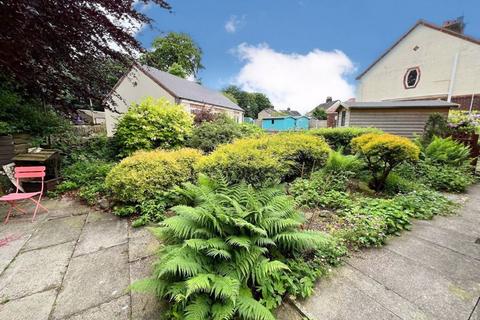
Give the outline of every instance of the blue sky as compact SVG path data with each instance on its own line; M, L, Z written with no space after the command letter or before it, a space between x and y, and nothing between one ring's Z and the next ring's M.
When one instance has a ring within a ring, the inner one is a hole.
M315 101L321 102L327 95L336 95L343 100L354 94L356 76L420 18L437 24L464 14L467 25L465 33L480 38L480 0L405 0L401 1L385 0L346 1L292 0L196 0L169 0L173 8L173 14L152 5L145 8L146 12L154 21L153 28L147 27L136 35L147 49L153 38L163 32L175 31L189 33L204 51L203 62L205 68L199 75L204 85L218 90L231 83L235 83L248 90L262 91L273 96L274 103L307 111ZM298 89L289 90L284 88L289 85ZM301 92L301 87L308 88L307 92Z

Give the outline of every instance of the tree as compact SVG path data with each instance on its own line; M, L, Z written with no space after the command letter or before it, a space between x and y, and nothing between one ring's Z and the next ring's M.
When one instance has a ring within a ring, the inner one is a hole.
M171 32L163 37L157 37L152 44L153 50L145 53L141 57L141 62L157 69L168 72L175 63L182 67L186 74L196 76L200 69L204 68L201 63L202 53L201 49L188 34Z
M179 64L175 62L173 65L169 67L168 71L169 73L178 77L185 78L183 79L187 78L188 75L184 68Z
M238 86L231 85L223 90L223 93L232 96L236 99L237 103L241 108L245 110L245 116L257 118L259 112L267 108L270 108L272 105L270 101L266 95L262 93L252 93L241 90Z
M365 160L368 167L372 174L372 179L369 185L376 191L383 191L385 187L385 182L389 174L393 168L402 163L408 161L418 161L420 152L419 147L407 138L385 133L381 134L375 133L368 133L355 138L351 142L353 149L359 153Z
M327 114L325 110L322 108L318 107L316 108L315 108L312 114L312 115L315 119L322 120L326 120L327 118Z
M100 100L110 84L99 66L108 59L125 65L142 49L140 44L133 36L134 26L150 23L151 19L136 9L135 0L48 1L14 0L0 1L0 20L2 24L2 31L0 35L0 73L12 78L25 89L27 94L41 98L50 103L57 104L68 96L79 97L86 101L92 97ZM170 6L165 0L141 0L145 4L150 2L170 10Z

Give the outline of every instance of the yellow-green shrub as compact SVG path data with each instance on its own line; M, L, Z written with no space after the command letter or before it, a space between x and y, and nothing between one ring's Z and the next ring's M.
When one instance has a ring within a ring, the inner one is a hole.
M373 177L370 184L376 191L380 191L384 189L386 180L391 170L400 163L407 161L418 161L420 151L419 147L407 138L389 134L368 133L355 138L351 142L353 150L358 152L361 156L365 158L367 166L371 172Z
M325 162L330 149L323 139L301 133L290 133L286 134L271 135L254 138L240 139L231 144L221 146L211 154L200 161L198 166L200 171L212 177L224 177L231 183L236 183L243 180L255 186L270 184L283 180L295 178L310 171L315 167L321 167Z
M152 98L146 98L138 104L131 106L127 112L121 117L117 125L115 137L120 149L121 156L127 156L138 150L149 150L157 148L168 149L184 146L186 138L191 134L193 127L193 117L180 105L176 105L163 98L155 100Z
M142 151L124 159L110 171L106 179L106 186L110 191L115 199L123 202L136 203L149 199L168 191L173 187L179 185L184 182L196 180L196 175L195 164L202 158L202 154L196 149L191 149L186 148L174 151L154 150L156 151Z
M382 131L376 128L368 127L335 127L333 128L321 128L309 130L308 129L307 133L324 138L331 148L335 150L343 149L343 153L350 154L351 150L351 140L354 138L367 133L382 133Z

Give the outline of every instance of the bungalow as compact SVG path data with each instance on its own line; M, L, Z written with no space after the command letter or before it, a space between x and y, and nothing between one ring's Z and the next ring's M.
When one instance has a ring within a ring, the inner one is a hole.
M117 122L120 116L127 111L130 106L141 101L147 97L160 98L164 98L173 103L183 105L186 110L194 114L203 110L207 109L215 113L223 113L229 116L238 122L243 122L243 118L244 110L219 92L211 90L198 84L159 70L155 68L135 63L130 69L117 83L106 98L106 102L109 106L105 110L105 119L107 131L107 136L113 136Z
M412 137L417 134L421 134L429 117L433 113L439 113L447 119L450 108L455 108L459 105L441 100L417 100L415 101L392 101L370 102L341 102L331 107L328 112L335 116L336 126L343 127L375 127L384 131L391 133L408 137Z
M275 132L280 131L291 131L304 130L308 130L309 126L309 117L303 116L292 116L288 115L286 116L268 117L264 117L261 121L261 126L264 130L269 131Z

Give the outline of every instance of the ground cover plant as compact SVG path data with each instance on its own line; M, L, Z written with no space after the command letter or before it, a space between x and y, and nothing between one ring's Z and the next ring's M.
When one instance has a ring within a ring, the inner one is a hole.
M300 291L309 291L313 285L312 279L309 289L299 287L299 279L309 276L299 274L314 270L308 265L296 265L292 260L306 252L311 252L315 258L312 266L328 265L328 259L333 259L344 253L336 247L334 239L324 233L300 229L303 219L302 215L294 209L293 202L277 188L256 189L245 184L230 186L224 181L214 181L202 176L198 185L186 184L182 191L185 204L172 208L176 215L166 219L153 231L165 245L159 252L160 256L155 266L152 278L136 284L133 288L140 289L151 288L160 298L170 300L167 317L177 319L275 319L270 310L278 305L286 292L296 294Z

